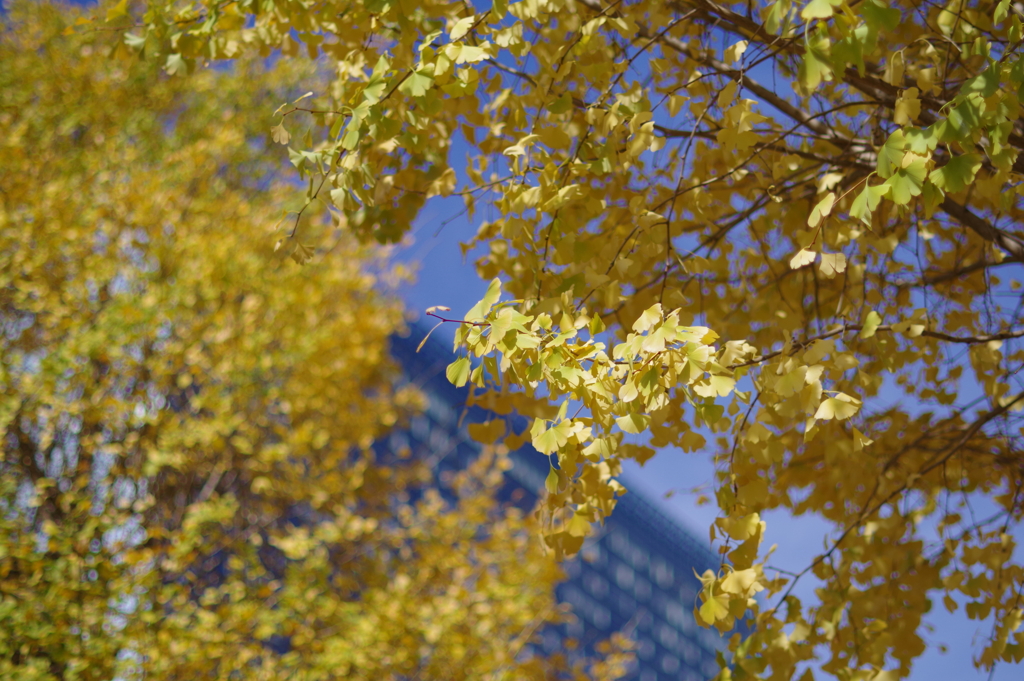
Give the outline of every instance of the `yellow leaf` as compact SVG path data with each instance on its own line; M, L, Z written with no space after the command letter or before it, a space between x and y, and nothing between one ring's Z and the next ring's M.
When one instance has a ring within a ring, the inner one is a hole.
M585 537L590 533L591 527L591 523L588 514L577 511L573 515L568 525L567 530L570 535L576 537Z
M637 319L632 326L632 330L639 333L643 333L649 330L655 324L661 321L663 316L661 303L654 305L643 312Z
M725 595L711 596L699 609L699 615L701 620L709 626L714 624L717 620L724 619L728 614L728 597Z
M742 40L727 48L724 53L724 58L725 62L731 64L739 62L747 48L748 44L747 40Z
M844 420L849 418L856 414L859 408L860 402L840 392L836 397L825 399L820 405L814 416L815 419L826 420L836 419L837 420Z
M800 17L806 20L815 19L825 19L830 18L833 14L833 8L839 5L842 0L810 0L800 12Z
M819 265L819 271L825 278L832 279L838 274L843 273L846 269L846 256L842 253L822 253Z
M822 220L830 214L836 197L834 192L829 192L812 210L807 222L808 226L813 228L818 226Z
M476 15L471 15L461 19L454 24L449 34L449 40L453 42L457 41L464 37L468 32L470 28L476 20Z
M650 420L649 416L637 413L630 413L615 420L616 423L624 432L632 434L639 434L645 430Z
M872 310L867 313L859 335L860 338L870 338L874 336L878 327L881 323L882 320L880 315L876 311Z
M816 252L805 249L801 249L792 257L789 264L791 269L798 269L814 262L817 256Z
M920 113L921 109L921 100L918 99L919 91L917 87L911 87L904 91L897 100L895 107L893 118L894 123L898 125L906 125L911 123L916 120Z
M873 440L862 434L857 428L853 428L853 433L854 451L861 451L863 448L872 444Z
M736 517L719 518L714 522L731 538L738 541L744 541L754 536L762 527L762 522L758 513L755 512L744 516Z
M732 571L722 580L721 587L724 592L740 596L749 596L757 593L765 589L758 581L759 576L757 568L749 568L744 570Z
M498 419L494 419L486 422L469 424L467 428L469 435L477 442L484 444L492 444L505 435L506 429L505 421Z

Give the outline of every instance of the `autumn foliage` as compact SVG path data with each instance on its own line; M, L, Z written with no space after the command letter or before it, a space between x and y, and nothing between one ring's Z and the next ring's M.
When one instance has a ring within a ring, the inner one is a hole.
M334 78L265 118L306 183L307 213L340 210L357 238L398 241L428 197L460 195L480 226L468 245L483 247L479 274L498 279L483 302L461 319L452 380L477 386L477 400L500 414L516 411L535 419L528 433L510 433L509 445L528 440L560 463L550 479L544 535L556 553L574 553L593 524L614 511L620 465L670 446L715 457L722 568L706 574L696 615L725 632L745 617L752 633L735 637L720 678L793 678L811 667L845 679L904 678L924 648L924 617L936 606L962 612L987 628L975 661L983 668L1024 659L1024 576L1014 537L1024 510L1024 464L1020 444L1022 310L1018 282L1024 247L1019 222L1024 133L1020 120L1024 27L1020 7L1008 0L737 2L705 0L530 0L474 4L407 0L266 0L182 5L154 0L141 9L121 2L96 21L124 33L124 49L174 74L201 73L208 62L256 52L294 62L320 58ZM765 570L771 531L760 514L776 507L818 516L830 526L821 556L791 575ZM282 248L305 252L324 244L300 214ZM813 601L799 602L790 589L811 573L820 583Z
M315 72L290 63L268 70L258 57L184 79L167 77L155 63L111 57L123 44L120 32L72 29L81 12L65 6L24 2L7 8L0 43L0 423L0 678L30 681L136 679L436 679L620 677L629 658L618 644L601 660L527 654L535 633L566 616L553 598L560 571L544 554L528 517L495 501L507 460L492 451L443 487L421 463L372 445L424 404L413 388L401 384L387 356L387 338L402 327L402 313L390 292L400 272L321 214L306 225L330 241L304 269L274 247L274 232L295 190L280 171L287 161L254 113Z

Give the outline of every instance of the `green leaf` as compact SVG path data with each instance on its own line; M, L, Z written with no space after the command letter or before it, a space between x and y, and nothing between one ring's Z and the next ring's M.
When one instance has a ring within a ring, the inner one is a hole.
M877 157L877 172L883 178L889 178L895 168L901 166L908 144L906 137L903 131L898 129L891 134L879 150Z
M932 171L927 178L938 187L948 193L956 193L962 191L972 183L982 164L981 154L971 153L951 158L947 164Z
M858 337L864 339L873 337L875 335L877 328L881 323L882 318L876 311L872 310L867 313Z
M925 158L917 157L905 168L900 169L884 183L890 188L890 199L898 205L905 205L909 203L912 197L920 195L927 171Z
M800 83L807 92L815 89L824 81L831 80L832 76L831 61L829 54L830 40L826 31L819 31L813 38L809 38L805 44L805 53L799 67L798 75Z
M982 118L985 106L983 98L975 93L965 98L950 110L944 123L941 127L941 142L946 143L955 142L963 144L970 144L973 139L973 133L982 127Z
M851 217L858 219L865 224L870 226L873 213L881 201L881 198L887 194L889 190L889 185L884 184L873 186L867 184L854 200L851 205L849 213Z
M111 22L120 18L128 16L129 13L127 0L121 0L117 4L109 8L106 13L106 21Z
M471 308L466 314L464 318L469 321L479 321L484 319L500 298L501 292L501 279L495 278L490 283L483 299Z
M923 129L915 127L909 127L905 128L905 139L907 144L906 148L922 156L926 155L930 152L935 150L940 142L941 130L939 125L933 125Z
M998 62L991 61L989 67L982 73L966 81L961 88L959 97L962 96L977 93L986 98L991 96L998 90L1000 82L1000 70Z
M566 92L547 106L548 111L554 114L562 114L572 109L573 104L571 95Z
M767 32L773 35L779 35L782 30L788 26L788 19L791 6L791 0L777 0L768 6L763 12L764 25Z
M433 84L433 77L423 72L417 71L409 75L402 83L399 87L399 91L411 97L422 97L429 91Z
M900 19L900 10L889 7L886 3L881 0L867 0L858 7L859 13L869 27L876 33L881 29L892 31L899 25Z
M470 372L470 360L466 357L462 357L448 366L446 370L446 376L449 381L457 387L462 387L467 383Z
M1003 22L1008 14L1010 4L1010 0L1000 0L993 12L993 24L998 25Z
M189 70L188 63L180 54L175 53L168 55L164 67L167 73L172 76L186 73Z

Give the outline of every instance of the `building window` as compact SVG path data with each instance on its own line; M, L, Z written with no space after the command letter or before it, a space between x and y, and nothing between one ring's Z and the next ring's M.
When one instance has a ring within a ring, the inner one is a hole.
M635 583L634 592L638 600L645 601L651 597L651 586L649 582L641 577L637 577Z
M604 598L608 593L608 585L607 581L594 571L587 570L583 579L583 583L586 589L598 599Z
M658 628L656 634L660 643L668 650L677 650L679 641L675 630L671 627L661 624Z
M651 574L655 582L663 589L668 589L674 584L674 572L672 567L659 558L654 558L651 562Z
M634 573L632 569L623 563L618 563L615 568L615 575L616 583L624 590L628 590L632 588L634 581Z

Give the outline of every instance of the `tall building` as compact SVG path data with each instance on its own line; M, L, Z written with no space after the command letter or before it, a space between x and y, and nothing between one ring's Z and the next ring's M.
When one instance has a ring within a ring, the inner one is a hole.
M638 664L631 677L640 681L699 681L717 674L716 652L726 647L718 632L697 626L693 612L701 582L693 575L720 564L710 549L641 495L631 490L619 500L612 517L585 544L580 557L566 564L567 579L556 591L560 601L571 604L577 622L562 628L543 632L540 645L550 650L560 647L562 636L571 636L587 647L617 631L627 631L637 643ZM486 413L473 407L463 416L466 392L455 388L445 378L445 368L452 360L451 351L432 339L417 353L416 348L427 330L414 326L409 337L392 339L392 354L402 367L407 380L419 387L430 400L427 412L415 418L408 429L391 434L390 448L408 447L415 455L432 458L440 470L461 468L478 455L481 447L470 438L464 425L486 419ZM508 474L505 493L532 506L542 491L549 461L528 444L511 454L513 466Z

